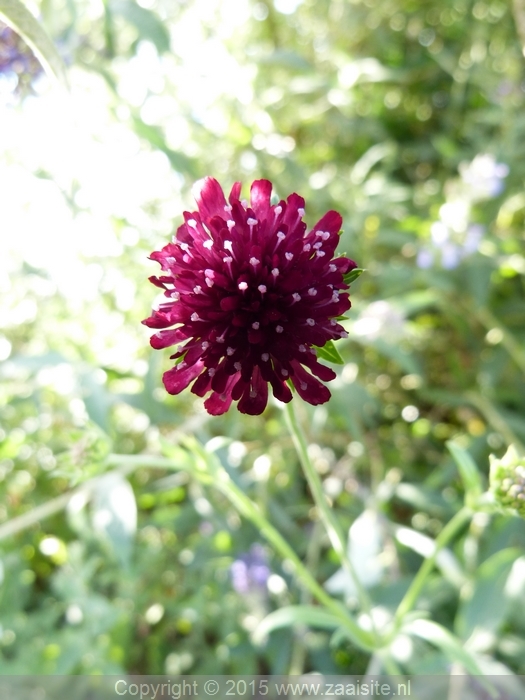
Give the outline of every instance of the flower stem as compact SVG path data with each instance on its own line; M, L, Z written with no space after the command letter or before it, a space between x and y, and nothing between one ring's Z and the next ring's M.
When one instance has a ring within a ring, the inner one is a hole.
M325 527L332 545L344 570L353 582L357 590L360 604L362 609L369 617L373 628L373 622L371 614L372 605L369 597L356 572L352 562L348 555L345 539L339 523L336 518L323 490L321 479L310 458L304 433L297 420L292 401L284 405L289 429L304 472L321 519Z
M316 581L288 543L281 535L267 520L250 498L229 478L219 479L214 485L227 497L239 513L251 521L265 538L283 558L289 561L293 564L296 576L302 583L324 607L341 619L341 626L347 630L351 638L362 648L368 651L374 650L374 639L370 633L360 627L351 614L343 605L329 596L320 584Z
M397 630L405 617L414 607L425 583L434 566L439 553L454 537L471 517L472 513L470 508L464 507L456 513L439 534L435 541L435 548L431 556L426 558L412 582L397 609L395 616L395 629Z

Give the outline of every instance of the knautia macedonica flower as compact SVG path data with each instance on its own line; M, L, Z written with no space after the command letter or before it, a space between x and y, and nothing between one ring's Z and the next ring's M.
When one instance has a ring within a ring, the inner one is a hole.
M267 404L269 383L276 398L286 403L292 399L289 380L303 399L314 405L326 402L331 393L317 378L327 382L335 377L334 371L318 362L315 348L347 335L337 319L351 306L343 276L356 267L356 263L344 256L334 257L342 221L338 212L329 211L308 233L304 222L305 200L295 193L273 206L270 201L272 186L268 180L256 180L251 187L251 202L240 201L241 184L235 182L227 203L220 185L215 179L208 177L195 184L194 193L199 211L184 214L184 220L170 244L150 256L161 265L164 275L149 279L164 291L167 300L142 323L159 330L150 339L154 349L180 345L172 357L178 362L162 376L168 393L178 394L194 380L191 391L200 396L210 393L204 405L210 414L221 415L237 400L239 412L255 415L262 413Z

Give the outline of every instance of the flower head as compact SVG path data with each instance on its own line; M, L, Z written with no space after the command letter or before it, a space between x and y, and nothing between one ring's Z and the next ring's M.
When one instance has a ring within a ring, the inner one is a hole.
M511 445L504 456L498 459L492 455L490 457L490 490L494 495L497 504L505 510L510 511L525 518L525 457L519 455L515 447Z
M191 391L200 396L210 393L204 406L214 416L226 412L233 401L238 401L239 412L255 415L262 413L267 403L269 383L275 397L284 402L291 401L290 381L303 399L314 405L326 402L331 393L316 377L327 382L335 377L333 370L317 362L315 348L347 335L336 319L351 307L343 276L357 264L345 256L333 258L342 221L338 212L330 211L308 232L303 221L305 201L295 193L274 206L270 202L272 186L268 180L258 180L251 185L251 202L240 201L241 184L235 182L227 203L219 182L208 177L197 183L194 190L198 211L184 214L185 223L179 227L172 242L150 256L162 266L165 275L149 279L164 291L167 300L143 323L159 331L151 337L151 345L156 349L182 344L172 356L178 363L162 377L168 393L178 394L194 380Z
M232 583L233 587L238 593L245 594L255 590L264 590L270 574L267 558L264 548L260 544L256 544L251 547L249 552L240 556L232 565L230 570Z
M40 63L25 42L20 38L18 34L0 21L0 84L4 79L9 83L12 79L14 91L28 86L35 77L42 73L42 68Z

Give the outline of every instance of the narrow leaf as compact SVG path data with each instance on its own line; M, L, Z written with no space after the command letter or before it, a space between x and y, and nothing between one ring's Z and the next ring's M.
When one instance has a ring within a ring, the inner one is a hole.
M324 346L320 347L314 346L316 350L317 357L336 364L345 364L343 359L336 348L332 340L328 340Z
M0 18L22 37L35 54L48 74L67 87L67 78L64 64L51 39L34 16L20 0L0 0Z
M282 608L271 613L263 619L255 631L253 637L255 643L259 644L263 643L267 636L274 630L299 624L329 630L337 629L341 626L341 622L339 618L320 607L308 605L296 605Z
M477 500L483 491L483 487L480 474L476 464L469 453L457 444L452 441L448 441L446 445L457 465L465 489L467 505L474 506Z
M444 627L434 621L422 619L418 619L411 622L404 627L404 631L421 638L440 649L453 663L461 663L467 672L472 675L482 676L483 673L475 657L464 647L462 642L458 639ZM492 686L487 683L489 692L493 690Z
M342 276L345 283L346 284L350 284L356 280L365 270L361 268L355 268Z

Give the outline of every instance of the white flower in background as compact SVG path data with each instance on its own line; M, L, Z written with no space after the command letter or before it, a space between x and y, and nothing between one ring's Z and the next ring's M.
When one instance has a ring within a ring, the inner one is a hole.
M380 338L390 342L394 342L404 336L405 328L405 318L402 312L386 300L379 300L371 303L359 316L353 325L352 330L354 336L365 341L372 342Z
M496 197L504 190L504 179L509 173L509 168L507 164L497 162L492 154L480 154L475 157L471 163L460 163L459 170L462 180L468 188L471 200L474 201Z
M385 536L380 515L375 511L367 509L356 519L350 528L348 540L348 556L360 581L366 589L380 583L385 568L381 556L384 549L384 542ZM346 598L354 597L358 591L351 576L344 569L340 569L325 582L325 589L332 594L344 594Z

